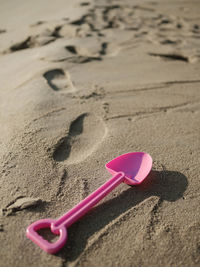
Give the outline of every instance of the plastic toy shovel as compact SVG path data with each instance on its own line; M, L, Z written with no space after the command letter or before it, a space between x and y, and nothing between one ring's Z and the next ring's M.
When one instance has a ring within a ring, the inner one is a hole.
M149 173L151 169L152 165L152 159L150 155L146 153L142 152L137 152L133 153L127 153L120 156L114 159L105 165L107 169L113 176L113 177L69 211L65 214L56 220L52 219L42 219L35 222L30 225L27 229L26 235L30 239L46 252L53 254L60 250L66 242L67 238L67 228L70 226L87 212L103 198L117 186L123 182L129 185L137 185L141 183L146 177ZM55 235L59 235L59 239L55 242L51 243L46 240L40 235L39 235L37 231L44 228L50 228Z

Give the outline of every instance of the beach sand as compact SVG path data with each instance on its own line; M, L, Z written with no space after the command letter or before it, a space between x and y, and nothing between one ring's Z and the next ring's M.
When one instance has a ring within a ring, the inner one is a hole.
M200 184L199 180L200 164L200 4L198 0L141 1L137 0L112 1L50 0L36 1L14 0L10 1L0 0L0 123L1 127L0 142L0 266L46 266L173 266L199 266L200 258ZM57 218L67 211L110 178L104 166L110 160L121 154L134 151L146 151L153 157L153 170L144 182L138 187L131 187L125 184L119 186L86 215L68 229L68 240L63 249L55 255L50 255L43 251L26 237L26 229L29 224L43 218Z

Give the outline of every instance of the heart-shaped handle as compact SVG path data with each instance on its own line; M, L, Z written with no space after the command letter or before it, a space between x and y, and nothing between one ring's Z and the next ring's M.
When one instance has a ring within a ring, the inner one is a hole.
M54 254L63 247L67 240L67 231L65 227L63 226L62 225L59 229L59 233L58 233L60 237L59 238L56 242L52 243L51 243L46 240L40 235L38 234L38 230L46 228L50 228L51 230L51 225L55 223L55 220L51 219L43 219L35 222L28 226L26 233L27 237L33 241L35 243L41 248L48 253L53 254Z

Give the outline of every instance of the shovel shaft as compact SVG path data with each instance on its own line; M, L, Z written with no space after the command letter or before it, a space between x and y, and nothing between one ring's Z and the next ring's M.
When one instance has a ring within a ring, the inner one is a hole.
M51 231L57 234L59 233L59 229L63 227L64 226L68 228L70 226L76 221L80 218L86 213L103 198L116 187L121 183L124 181L125 174L122 172L120 172L116 174L110 179L95 191L70 210L65 214L58 219L53 223L51 225Z

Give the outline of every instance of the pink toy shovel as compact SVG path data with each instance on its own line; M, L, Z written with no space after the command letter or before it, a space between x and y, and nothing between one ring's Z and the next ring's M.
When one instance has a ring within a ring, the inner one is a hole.
M57 220L49 219L42 219L35 222L30 225L27 229L26 235L30 239L46 252L53 254L60 250L66 242L67 238L67 228L69 227L76 221L81 217L95 205L118 185L123 182L129 185L137 185L141 183L146 177L149 173L152 167L152 159L150 155L146 153L142 152L136 152L132 153L127 153L120 156L114 159L105 165L107 169L113 176L113 177L69 211L58 219ZM59 239L55 242L51 243L44 239L38 234L38 230L39 230L45 228L50 228L54 234L59 235Z

